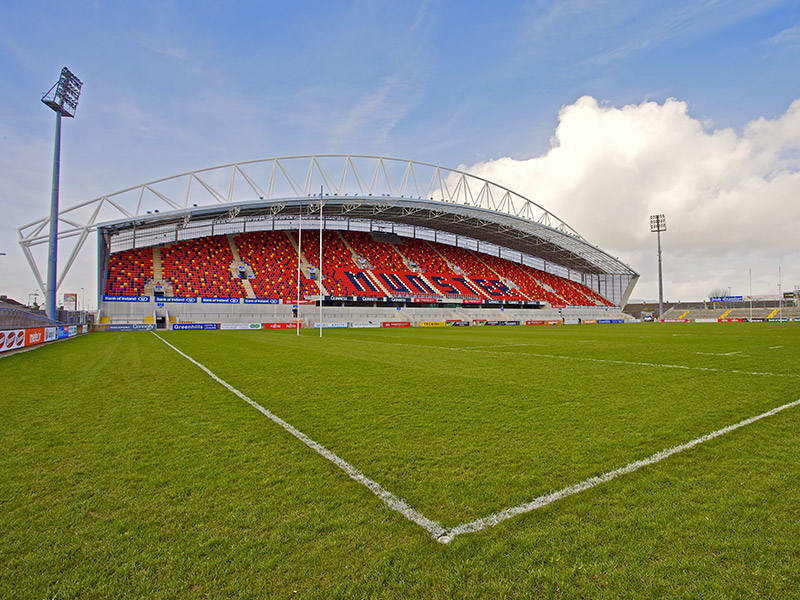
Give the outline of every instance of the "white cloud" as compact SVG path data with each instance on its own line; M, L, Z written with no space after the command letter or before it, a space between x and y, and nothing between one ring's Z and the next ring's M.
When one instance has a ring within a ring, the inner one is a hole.
M800 282L800 252L797 248L797 227L800 222L800 98L775 120L760 118L749 123L741 133L730 129L710 130L690 115L686 103L672 98L661 104L650 102L620 107L602 105L588 95L561 109L552 147L545 155L528 160L501 159L475 164L466 170L519 191L566 221L584 237L627 262L643 276L634 297L656 296L655 260L648 258L656 244L649 230L649 214L665 213L669 230L663 236L665 251L665 294L673 299L700 299L714 286L733 286L746 295L748 268L753 267L755 285L769 286L762 293L776 293L777 266L783 264L788 289Z
M800 26L795 26L783 30L772 36L766 40L766 44L773 47L781 46L796 45L800 40Z

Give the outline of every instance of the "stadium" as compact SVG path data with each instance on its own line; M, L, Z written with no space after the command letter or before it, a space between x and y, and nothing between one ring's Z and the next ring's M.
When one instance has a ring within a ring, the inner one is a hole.
M796 534L800 470L797 327L786 318L738 319L735 306L680 308L676 318L649 325L622 312L639 275L541 206L495 183L437 165L367 156L298 156L220 166L154 181L65 208L59 213L61 247L67 250L61 280L96 233L99 319L93 326L44 323L7 332L0 377L7 384L0 424L5 449L0 470L0 587L13 597L284 598L598 598L795 597L800 585L800 538ZM37 257L47 240L45 217L19 229L20 244L41 286ZM713 323L686 318L717 310Z
M624 319L621 311L639 276L630 267L583 239L574 229L535 202L492 182L459 171L425 163L374 156L317 155L276 158L224 165L149 182L62 210L59 239L76 241L61 277L62 281L91 232L97 231L99 323L112 326L153 325L161 328L184 324L269 324L273 327L317 324L422 323L575 322ZM43 287L33 249L45 243L46 217L20 229L20 242L33 271Z

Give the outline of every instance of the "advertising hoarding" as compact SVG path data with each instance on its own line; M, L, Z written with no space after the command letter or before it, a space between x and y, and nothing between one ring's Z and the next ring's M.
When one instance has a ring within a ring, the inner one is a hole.
M25 340L25 330L21 329L15 330L6 330L0 331L0 351L6 351L16 349L24 346Z
M223 323L219 325L221 330L258 330L262 329L262 323Z
M45 328L31 328L25 330L25 346L35 345L41 343L45 341Z
M63 299L63 306L66 310L71 311L76 311L77 309L78 293L64 293L62 297Z
M141 324L143 323L131 324L122 324L118 323L116 324L109 324L104 326L104 331L148 331L155 330L156 328L155 324L149 323Z
M241 299L237 298L201 298L201 303L218 304L239 304Z
M296 329L298 325L297 326L297 322L277 322L273 323L264 323L263 326L264 329ZM303 328L302 323L300 325L301 330Z
M103 302L150 302L150 297L146 296L132 296L110 295L103 295ZM163 298L159 299L163 301Z

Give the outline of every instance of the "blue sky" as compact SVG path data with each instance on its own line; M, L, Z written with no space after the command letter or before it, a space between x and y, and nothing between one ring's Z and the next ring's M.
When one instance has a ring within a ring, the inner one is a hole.
M66 64L85 83L76 119L64 122L61 203L65 206L152 179L223 163L291 154L346 153L396 156L488 173L562 217L589 240L619 256L643 275L633 298L656 297L654 247L645 222L649 211L669 212L654 202L676 180L693 181L674 193L686 195L667 219L679 229L665 236L665 295L670 299L701 299L717 285L746 294L748 268L754 271L754 293L776 293L777 267L782 265L785 290L800 282L800 257L790 244L771 244L798 213L790 211L777 222L730 224L721 228L749 227L747 235L722 235L699 214L684 226L677 214L690 214L699 203L718 215L761 203L775 214L799 191L800 137L751 133L758 122L774 125L773 130L794 131L798 117L789 109L800 96L800 2L760 1L610 2L577 0L560 2L203 2L76 2L4 3L0 10L0 66L4 75L0 170L0 253L0 292L24 301L37 287L16 242L15 227L48 214L54 116L39 100ZM94 290L94 251L85 250L62 291ZM611 145L632 129L653 139L638 142L627 152L586 155L577 150L604 140ZM713 164L732 165L713 176L692 172L683 150L707 146ZM551 169L566 162L579 176L571 187ZM641 179L656 155L664 168L646 181L661 181L659 189ZM618 242L620 228L636 229L641 217L643 233ZM667 148L659 131L686 131ZM615 189L598 179L600 172L615 172ZM741 155L755 170L742 179ZM627 200L620 206L618 190L637 190ZM595 126L570 127L585 118ZM587 95L597 102L578 104Z

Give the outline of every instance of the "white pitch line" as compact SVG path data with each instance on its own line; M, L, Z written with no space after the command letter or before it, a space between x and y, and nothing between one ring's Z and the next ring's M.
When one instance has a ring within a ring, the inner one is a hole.
M302 432L278 417L220 378L209 369L153 332L158 339L205 372L213 379L263 414L306 445L336 465L354 480L365 486L383 501L387 507L399 513L425 530L441 543L448 544L457 536L480 531L514 517L548 505L556 501L589 489L649 465L657 463L673 455L787 409L800 405L800 399L789 403L694 439L686 443L663 450L643 459L545 495L537 497L530 501L481 518L449 528L429 519L406 503L386 490L379 484Z
M427 531L436 539L440 538L446 531L440 524L429 519L414 509L407 503L386 490L379 484L366 476L353 466L287 422L277 416L216 375L212 371L165 340L160 335L152 333L165 344L192 363L196 365L217 382L240 398L309 447L333 463L347 474L351 478L365 486L383 501L387 507L401 514Z
M592 488L621 476L635 471L643 467L657 463L679 452L683 451L757 421L776 414L786 409L800 405L800 399L755 416L745 419L739 422L694 439L689 442L663 450L644 459L632 462L625 466L595 477L592 477L557 491L535 498L528 502L504 510L494 514L447 529L440 541L447 543L460 534L476 532L494 526L510 518L527 513L567 497Z
M736 369L720 369L716 368L669 364L619 360L603 359L587 357L577 357L526 352L520 352L519 355L565 360L570 360L592 362L607 364L614 364L685 370L690 371L692 370L710 372L738 374L758 376L768 376L779 377L800 378L800 374L747 371ZM481 352L478 350L466 350L469 352Z
M487 348L504 348L509 347L532 346L543 346L543 344L517 343L512 343L510 344L497 344L493 345L471 346L447 347L445 349L452 350L477 350ZM436 346L435 348L441 348Z
M420 349L429 349L451 351L457 351L514 356L531 356L539 358L593 362L605 364L611 364L685 370L762 376L800 378L800 374L788 373L758 372L733 369L720 369L716 368L660 363L655 363L582 357L529 352L518 352L513 354L481 349L492 346L467 347L426 345L420 344L407 344L395 342L383 342L376 340L363 340L359 343L367 343L409 347ZM520 344L509 344L502 347L519 346L535 346L531 344L518 343Z
M769 347L769 349L779 349L784 347L783 345L779 345L777 346Z

